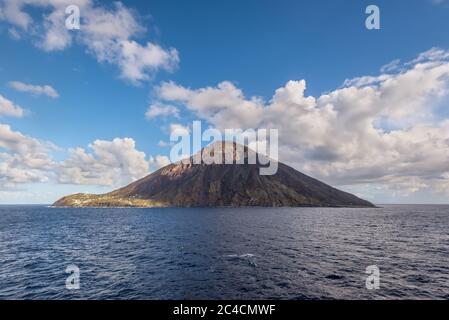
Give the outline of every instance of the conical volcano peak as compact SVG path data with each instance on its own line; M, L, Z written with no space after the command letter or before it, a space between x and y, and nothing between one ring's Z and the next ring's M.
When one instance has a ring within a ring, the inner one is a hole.
M249 148L245 145L241 144L234 142L236 141L222 140L218 140L220 141L215 141L203 148L203 150L209 148L213 149L214 148L222 149L223 148L237 148L235 147Z
M227 141L218 141L209 145L190 158L190 163L180 162L171 164L125 187L103 195L96 195L78 194L62 198L56 202L53 206L85 207L239 207L374 207L371 203L348 193L339 190L306 175L280 162L276 162L277 170L273 175L264 175L260 173L264 166L247 164L254 155L260 156L249 148L238 143ZM235 163L227 165L231 158ZM198 164L193 163L195 159Z
M245 145L240 144L233 141L221 140L223 141L216 141L212 143L205 147L195 154L190 158L191 163L196 164L242 164L246 163L251 164L257 164L257 153ZM253 159L253 163L247 161Z

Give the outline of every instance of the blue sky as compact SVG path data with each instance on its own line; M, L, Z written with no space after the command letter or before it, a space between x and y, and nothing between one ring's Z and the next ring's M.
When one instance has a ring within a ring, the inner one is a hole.
M54 144L44 152L49 154L47 173L34 167L10 160L5 170L20 169L19 176L32 171L39 177L18 178L5 175L0 184L0 203L48 203L67 193L82 191L102 192L116 187L107 181L60 178L58 172L72 166L86 167L86 163L80 164L73 158L60 168L60 164L71 157L71 148L81 148L94 159L102 161L89 145L97 141L130 138L135 142L135 151L145 153L145 158L169 155L169 148L160 146L159 141L168 141L170 125L175 123L188 126L193 119L200 119L212 126L221 127L213 118L199 114L204 106L196 106L194 102L184 98L168 99L159 92L162 84L172 83L192 91L215 86L224 81L229 81L248 99L253 96L263 98L267 108L276 89L284 87L288 81L305 79L307 83L306 96L319 97L342 87L345 80L369 76L379 76L381 67L396 59L404 63L433 48L440 48L439 63L445 62L444 52L449 49L449 8L447 2L427 0L411 1L267 1L263 0L227 1L176 1L172 0L124 1L122 5L114 5L107 1L81 1L81 14L100 8L106 19L124 9L141 29L119 40L133 41L142 47L149 43L158 45L163 51L176 50L177 58L170 56L170 68L161 62L156 68L144 71L145 80L124 76L122 56L102 61L100 57L105 51L93 52L92 43L98 40L92 30L84 35L82 19L81 31L70 31L71 42L53 47L42 40L49 28L44 17L61 9L49 1L49 6L25 5L18 8L33 20L25 27L17 21L21 16L7 10L9 1L0 1L0 90L0 96L26 111L23 116L0 116L0 123L9 126L11 132L19 133L44 145ZM364 170L352 180L335 178L332 169L322 172L303 162L306 156L295 159L291 154L282 159L282 152L280 160L333 184L377 202L447 202L446 169L421 175L417 173L422 163L416 164L415 169L391 178L392 172L367 175L366 171L377 172L378 168L360 165L353 171ZM432 119L396 124L391 127L407 131L414 126L425 124L436 127L449 116L444 93L433 99ZM373 3L379 6L381 13L381 30L365 29L365 7ZM179 108L179 116L147 118L145 113L154 102ZM12 81L35 86L51 86L58 93L58 97L17 88ZM0 150L11 156L18 152L23 157L29 157L3 142ZM111 173L111 179L119 175L121 183L129 169L119 173ZM114 148L119 170L124 166ZM158 164L154 160L147 169L151 171ZM384 130L390 130L390 123L379 126ZM313 146L313 153L324 143L320 142ZM89 176L100 176L104 173L100 170ZM444 180L443 187L434 183L438 180ZM340 166L326 163L335 170ZM446 82L440 91L445 92ZM112 42L119 36L112 35ZM288 140L293 140L291 132Z

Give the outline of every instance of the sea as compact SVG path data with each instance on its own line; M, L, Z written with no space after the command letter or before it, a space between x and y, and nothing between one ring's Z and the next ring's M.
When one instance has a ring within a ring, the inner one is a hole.
M155 300L170 299L280 299L299 300L332 299L449 299L449 205L380 205L374 209L312 208L135 209L52 208L45 206L0 206L0 299L150 299Z

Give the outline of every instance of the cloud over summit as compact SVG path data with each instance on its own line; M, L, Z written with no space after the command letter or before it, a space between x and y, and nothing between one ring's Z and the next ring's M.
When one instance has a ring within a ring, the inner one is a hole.
M216 86L196 89L187 88L172 82L164 82L157 89L158 99L163 102L182 104L199 118L220 129L231 128L278 128L280 136L280 160L293 165L299 169L337 185L354 185L366 183L377 183L393 189L398 188L415 191L427 189L440 192L449 192L449 120L439 116L438 105L448 104L449 82L449 53L443 49L434 48L419 55L415 60L401 64L398 60L382 71L389 71L374 77L363 77L347 80L343 87L316 97L306 95L306 80L290 81L276 91L271 100L267 102L258 97L245 97L243 91L230 82L224 81Z

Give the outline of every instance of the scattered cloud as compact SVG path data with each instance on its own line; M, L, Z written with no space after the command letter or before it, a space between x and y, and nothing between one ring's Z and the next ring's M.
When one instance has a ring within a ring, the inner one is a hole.
M400 59L396 59L381 67L380 71L383 73L385 73L397 71L400 65L401 61Z
M58 98L59 96L58 92L51 86L47 85L34 85L21 82L17 81L11 81L10 83L9 81L9 86L17 91L30 93L36 95L45 95L52 98Z
M433 61L438 62L444 61L449 59L449 51L440 48L434 47L429 50L419 54L417 58L409 62L405 62L405 66L412 66L420 63L431 62Z
M171 123L169 128L170 132L170 135L175 136L185 136L189 135L190 131L190 129L188 126L184 126L180 124L175 123Z
M169 158L166 156L159 155L155 157L150 157L150 166L155 170L166 166L170 164L171 163Z
M19 106L16 105L11 101L0 95L0 117L6 116L17 117L23 117L25 113L24 109L23 109Z
M174 143L172 142L168 142L161 140L158 142L158 146L161 147L170 147L174 145Z
M142 177L149 173L149 163L146 159L145 153L137 150L133 139L129 138L121 139L117 138L111 141L97 140L88 146L93 152L89 152L82 148L77 148L70 150L70 156L59 165L59 170L58 179L60 183L71 184L87 184L112 186L123 185L131 181Z
M114 187L122 186L147 175L152 171L169 164L168 158L164 156L158 155L154 157L150 156L148 159L145 153L136 149L136 144L134 140L130 138L116 138L111 141L97 140L88 146L90 150L82 148L75 148L70 150L70 154L68 158L57 165L57 178L59 183L68 184L105 186Z
M441 5L448 4L448 0L430 0L433 4L437 5Z
M0 124L0 189L9 189L14 187L19 184L34 182L43 182L48 180L49 175L52 175L53 161L47 154L55 147L48 143L45 143L16 131L13 131L9 125Z
M145 153L136 149L135 141L130 138L116 138L111 141L97 140L90 144L88 150L78 147L69 150L69 155L65 160L57 161L51 156L52 152L62 151L49 142L44 142L11 129L10 125L0 124L0 191L6 191L11 192L20 190L19 186L23 184L45 182L54 182L62 184L81 185L89 185L113 187L122 186L132 181L143 177L153 170L169 164L169 158L159 155L147 157Z
M16 40L20 40L21 38L20 32L15 28L10 28L9 27L8 32L12 39Z
M147 119L153 119L159 117L165 118L166 117L174 117L178 118L179 116L179 109L175 106L158 103L155 103L149 107L145 115Z
M155 43L151 42L140 44L135 39L147 31L139 14L118 1L107 7L98 5L92 0L4 0L0 5L0 19L12 25L12 36L16 39L22 38L22 34L30 34L36 46L45 51L60 51L69 47L74 43L84 45L89 53L93 55L98 61L112 64L118 67L122 78L135 84L152 79L155 73L160 70L173 71L179 63L179 55L176 49L172 48L166 49ZM82 22L80 30L67 30L65 26L65 8L70 5L77 5L80 9ZM43 8L49 12L40 17L33 17L29 12L32 7Z
M167 82L163 83L156 89L158 97L162 100L184 103L187 107L201 118L206 119L213 124L219 124L227 128L239 127L256 127L265 112L262 98L254 97L246 100L242 91L234 86L231 82L225 81L214 87L210 87L193 90L179 86L173 82Z

